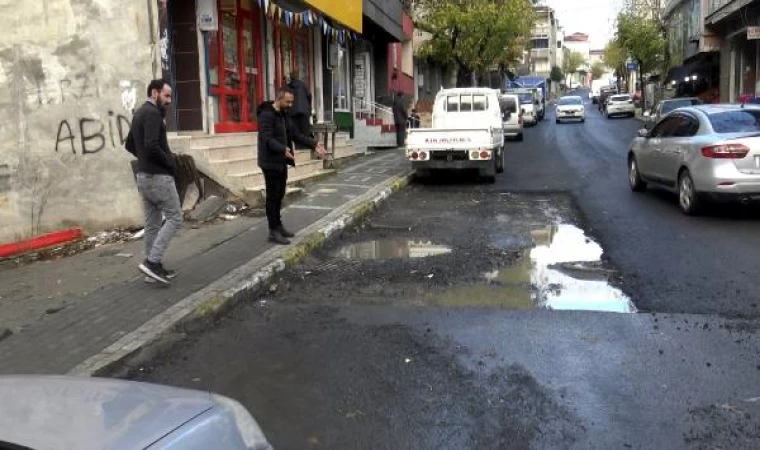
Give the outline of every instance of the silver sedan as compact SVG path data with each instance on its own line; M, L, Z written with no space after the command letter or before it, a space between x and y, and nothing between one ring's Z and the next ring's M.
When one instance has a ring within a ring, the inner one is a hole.
M649 131L642 129L630 145L628 157L628 176L631 189L637 192L645 190L648 184L660 186L677 193L681 210L687 214L696 214L705 201L737 201L746 202L760 200L760 108L748 105L702 105L679 109L665 116Z

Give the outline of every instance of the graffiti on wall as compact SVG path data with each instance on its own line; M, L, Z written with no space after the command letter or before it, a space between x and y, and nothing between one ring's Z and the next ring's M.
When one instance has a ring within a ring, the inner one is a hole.
M114 149L121 148L126 140L131 124L128 117L108 110L108 118L85 117L62 120L58 126L56 135L55 152L69 152L82 155L95 154L109 146Z

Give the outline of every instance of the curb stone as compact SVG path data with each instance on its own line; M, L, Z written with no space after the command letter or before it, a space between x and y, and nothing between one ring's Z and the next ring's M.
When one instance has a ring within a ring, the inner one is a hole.
M198 320L214 318L235 304L246 293L260 288L280 272L297 263L324 243L376 209L392 195L406 187L414 173L410 171L391 178L357 198L345 204L303 230L291 246L272 248L202 289L188 296L95 355L74 367L67 375L94 376L105 373L127 361L141 350L159 341L164 335L168 335L179 326Z

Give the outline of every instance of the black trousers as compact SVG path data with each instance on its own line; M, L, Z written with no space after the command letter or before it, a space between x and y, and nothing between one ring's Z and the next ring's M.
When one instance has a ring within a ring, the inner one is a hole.
M406 124L396 124L397 146L398 147L400 148L405 146L406 132Z
M266 196L266 212L269 228L271 230L276 230L282 226L281 215L281 210L286 191L287 183L287 168L285 166L280 170L267 169L263 170L265 180Z
M292 115L291 118L292 122L301 134L307 137L311 137L311 127L309 121L309 115L297 113ZM300 145L296 144L300 150L301 147Z

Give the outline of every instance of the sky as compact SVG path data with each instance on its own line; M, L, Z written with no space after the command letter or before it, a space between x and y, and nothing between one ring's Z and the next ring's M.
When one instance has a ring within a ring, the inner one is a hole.
M602 49L612 37L614 32L613 24L617 13L621 8L622 0L546 0L542 2L555 10L561 26L566 34L581 32L590 34L591 49Z

